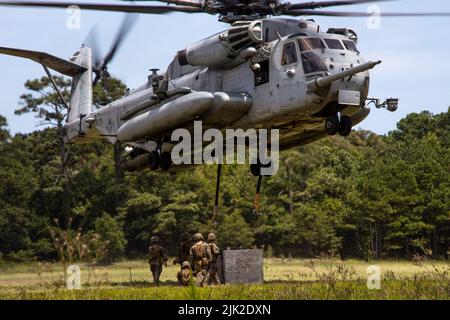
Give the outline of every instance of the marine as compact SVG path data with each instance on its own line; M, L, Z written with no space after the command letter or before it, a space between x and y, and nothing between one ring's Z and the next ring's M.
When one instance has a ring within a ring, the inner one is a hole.
M189 259L194 272L194 276L196 277L196 281L197 285L201 286L203 284L203 280L206 274L206 270L208 265L207 250L207 244L203 240L203 235L200 233L196 233L193 238L194 242L195 242L190 249Z
M182 264L182 269L178 272L177 277L179 287L180 286L189 286L191 283L193 278L192 275L192 271L190 263L188 261L184 261Z
M186 261L189 262L189 257L190 253L191 241L190 237L186 234L183 234L180 240L176 259L174 259L173 264L180 264L181 269L183 269L182 265L184 264L182 263Z
M155 285L159 285L159 280L163 269L163 265L167 266L167 261L168 259L167 255L167 251L164 247L160 246L160 240L158 236L151 236L151 244L148 249L149 256L148 257L148 261Z
M207 252L208 266L206 271L206 275L203 284L206 285L219 285L220 283L218 273L217 262L220 255L220 251L219 248L215 242L216 238L215 233L210 233L207 238Z

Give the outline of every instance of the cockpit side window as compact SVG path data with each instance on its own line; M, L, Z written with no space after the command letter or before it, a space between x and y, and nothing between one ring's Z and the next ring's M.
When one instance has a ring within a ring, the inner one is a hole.
M298 41L300 48L300 49L302 52L312 50L325 48L325 46L320 38L300 38Z
M329 49L344 50L345 50L343 46L339 40L335 39L325 39L325 41Z
M304 70L305 74L308 74L316 72L324 72L328 71L327 67L324 62L320 59L320 57L313 52L305 52L301 54L302 63Z
M284 45L283 50L282 60L281 64L283 65L287 65L292 64L298 61L297 53L296 49L295 42L289 42Z
M359 53L359 52L354 42L349 40L343 40L343 42L344 44L347 49L348 50L353 51Z

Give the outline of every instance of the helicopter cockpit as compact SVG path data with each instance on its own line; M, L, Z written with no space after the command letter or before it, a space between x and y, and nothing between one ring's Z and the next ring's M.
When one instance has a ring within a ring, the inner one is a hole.
M327 62L350 62L360 63L359 59L351 59L356 57L353 55L359 56L359 52L354 41L347 39L340 39L328 36L320 37L316 35L310 35L303 33L299 34L293 34L287 37L286 41L283 46L281 61L281 66L287 66L295 64L300 60L303 67L304 74L309 75L319 73L328 72ZM347 57L347 52L353 53ZM333 69L334 65L330 64L330 68Z

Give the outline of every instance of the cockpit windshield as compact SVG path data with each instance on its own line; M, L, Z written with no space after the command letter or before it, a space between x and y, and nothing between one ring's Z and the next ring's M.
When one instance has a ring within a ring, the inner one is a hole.
M345 50L342 44L339 40L335 39L325 39L325 41L329 49L344 50Z
M353 51L359 53L359 52L354 42L349 40L343 40L343 42L344 44L347 49L348 50Z
M298 41L300 48L300 49L302 52L312 50L325 48L325 46L320 38L300 38Z

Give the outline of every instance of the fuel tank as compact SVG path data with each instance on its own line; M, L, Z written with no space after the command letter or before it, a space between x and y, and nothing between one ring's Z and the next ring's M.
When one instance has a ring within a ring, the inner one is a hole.
M176 128L194 119L205 112L209 109L214 100L214 96L208 92L193 92L180 97L163 105L159 108L148 111L126 121L117 131L117 137L119 141L126 142L135 141L147 137L153 137L166 132L171 129Z
M214 95L214 99L213 103L211 107L202 119L206 125L213 125L219 127L225 127L230 124L234 122L248 112L252 105L253 101L251 96L245 93L235 93L215 92Z

